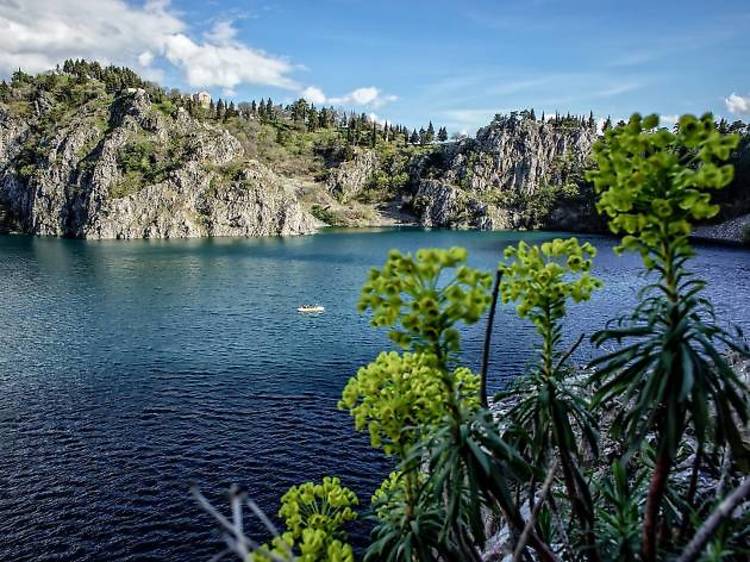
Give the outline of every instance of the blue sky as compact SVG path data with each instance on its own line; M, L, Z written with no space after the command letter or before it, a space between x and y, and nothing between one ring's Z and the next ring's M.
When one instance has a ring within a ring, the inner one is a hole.
M115 0L27 0L23 3L0 0L0 71L6 73L19 64L36 71L66 56L84 56L131 66L164 84L186 90L208 89L212 94L240 100L270 96L277 101L292 100L302 94L312 100L376 114L379 118L418 126L430 119L453 130L475 130L497 113L528 107L541 110L625 117L634 111L657 112L667 116L708 111L734 119L750 115L750 1L565 1L561 0L465 1L394 1L324 0L320 1L240 0L153 0L146 2Z

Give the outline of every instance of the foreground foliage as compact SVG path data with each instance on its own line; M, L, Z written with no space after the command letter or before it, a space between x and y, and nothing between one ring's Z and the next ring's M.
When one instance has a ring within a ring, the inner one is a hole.
M691 223L717 213L710 194L732 181L732 168L723 164L737 140L716 130L711 116L682 118L676 132L658 128L658 118L634 115L628 124L609 129L596 149L597 168L590 175L613 233L624 234L619 249L640 252L648 280L633 311L594 334L591 341L609 351L592 362L587 373L569 363L583 335L566 350L563 323L568 306L588 300L603 284L591 274L595 248L574 238L506 248L494 285L504 303L515 302L517 315L533 323L540 341L533 360L510 388L498 394L496 411L484 407L482 378L461 365L460 326L476 323L493 304L492 275L468 267L465 249L422 249L414 256L392 250L383 268L371 271L358 304L376 327L384 328L402 351L383 352L346 384L338 407L350 411L357 431L368 431L372 445L394 459L396 468L373 495L369 512L375 526L363 560L401 562L499 559L512 555L513 560L658 560L679 556L679 560L745 560L749 554L750 514L733 515L750 496L747 444L742 439L748 423L748 390L728 359L727 352L750 356L740 334L730 334L717 325L702 282L689 273ZM357 498L334 478L293 488L284 496L280 513L288 529L251 554L254 560L354 560L341 526L353 519ZM699 485L701 477L717 484Z

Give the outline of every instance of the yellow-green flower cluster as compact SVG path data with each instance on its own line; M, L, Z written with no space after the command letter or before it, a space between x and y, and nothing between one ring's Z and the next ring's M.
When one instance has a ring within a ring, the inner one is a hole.
M338 539L332 539L323 530L304 529L299 540L296 540L291 532L285 532L279 537L274 538L270 546L265 545L250 555L250 562L274 562L281 560L292 562L354 562L354 555L352 546Z
M619 249L638 250L645 257L666 239L679 240L686 245L692 221L714 217L720 208L712 202L708 190L721 189L733 180L733 166L716 164L726 160L739 141L737 135L723 135L717 131L711 113L699 118L687 114L680 118L676 133L659 127L659 118L655 115L644 117L634 113L627 125L608 130L605 137L594 146L594 157L598 167L587 174L599 196L597 209L608 216L610 228L613 232L626 234ZM646 260L647 267L653 267L653 261Z
M268 553L285 560L298 560L304 562L353 562L353 552L351 546L340 539L346 536L342 529L343 524L356 519L357 514L351 507L358 504L357 495L351 490L343 486L337 477L324 477L321 483L308 482L290 488L282 497L279 515L285 522L287 531L273 540L270 546L264 545L250 557L253 562L269 562L274 559Z
M355 493L342 485L338 477L325 477L321 483L306 482L298 486L293 486L282 496L279 517L284 519L286 527L296 537L301 535L302 530L307 529L321 530L330 534L336 533L345 522L356 519L356 513L351 507L359 503Z
M389 476L385 479L371 497L371 505L374 512L378 519L382 521L387 520L398 520L402 515L403 507L407 502L407 495L406 488L409 484L407 478L412 478L411 485L418 488L425 483L427 476L423 471L415 470L406 475L400 471L391 472Z
M434 249L421 249L413 256L392 249L382 270L372 269L362 290L358 305L360 312L372 310L372 325L380 327L392 327L389 335L400 347L417 351L434 350L438 346L450 354L459 350L459 333L453 326L459 322L476 323L492 302L489 293L492 282L490 275L466 266L467 252L464 248L454 247L448 250ZM446 270L453 270L453 276L449 279L440 278Z
M521 241L517 247L510 246L506 249L504 255L507 261L499 266L503 274L500 290L503 303L517 302L517 313L522 318L530 318L541 332L565 315L565 301L569 298L577 302L588 300L594 290L601 287L602 283L589 273L596 250L590 243L579 244L576 238L558 239L538 245L529 245Z
M382 448L387 455L401 454L418 439L418 431L434 424L446 414L450 391L444 377L450 377L456 397L468 408L476 408L479 403L479 377L466 368L459 368L451 373L444 373L438 368L436 359L428 354L383 352L370 364L359 369L357 375L348 381L338 405L340 409L348 409L354 418L356 430L368 430L373 448Z

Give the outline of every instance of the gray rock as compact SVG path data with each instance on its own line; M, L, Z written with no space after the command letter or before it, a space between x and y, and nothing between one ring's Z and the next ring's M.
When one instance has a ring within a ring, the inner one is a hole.
M85 105L68 121L46 137L31 137L29 133L36 117L15 120L0 106L0 227L34 234L94 238L127 238L287 235L312 233L317 227L317 222L297 201L297 186L255 161L246 160L240 143L228 131L195 121L184 110L171 117L156 110L143 89L133 89L118 97L105 110L92 104ZM125 194L116 189L126 178L119 162L123 149L133 143L144 143L161 151L169 165L152 181L130 187ZM37 109L42 118L51 104L38 104ZM30 153L35 159L32 166L27 165Z
M597 135L595 129L586 125L556 124L512 116L496 118L490 125L479 130L475 138L444 145L414 164L411 175L417 186L414 206L425 225L436 226L499 229L536 227L545 225L529 224L524 215L526 208L517 202L531 199L546 185L559 186L570 180L570 172L583 168ZM549 219L550 224L577 223L588 220L588 216L569 217L570 208L552 209Z
M510 222L506 212L484 202L474 194L452 185L438 180L424 180L420 183L412 205L420 210L420 218L422 225L429 227L468 228L482 230L493 230L510 228Z
M352 199L365 188L370 177L377 169L379 164L378 159L374 152L370 150L359 150L352 160L343 162L337 167L330 170L326 183L327 189L339 202L343 203Z

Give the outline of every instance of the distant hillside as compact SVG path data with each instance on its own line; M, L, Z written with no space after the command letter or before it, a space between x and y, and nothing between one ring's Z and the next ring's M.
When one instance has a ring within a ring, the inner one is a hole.
M374 123L365 114L348 114L332 108L318 108L302 100L284 107L267 100L238 104L166 90L144 81L131 70L78 61L66 61L61 69L33 76L17 71L10 83L0 82L0 229L47 235L98 238L182 237L192 236L306 234L325 224L353 226L410 222L439 227L497 229L514 228L562 228L572 230L600 230L604 226L594 211L591 189L582 179L597 131L592 117L557 116L538 119L532 110L499 115L473 138L448 140L447 131L430 123L415 131L393 123ZM739 175L722 206L728 217L748 210L747 179L750 175L748 131L744 124L722 125L744 133L743 147L736 156Z

